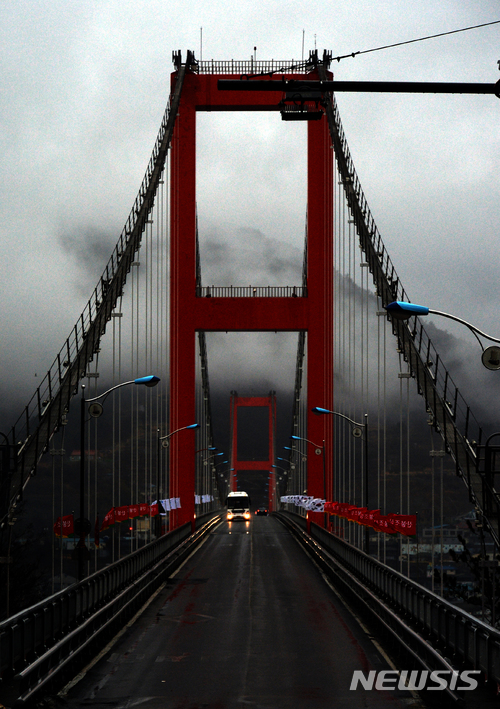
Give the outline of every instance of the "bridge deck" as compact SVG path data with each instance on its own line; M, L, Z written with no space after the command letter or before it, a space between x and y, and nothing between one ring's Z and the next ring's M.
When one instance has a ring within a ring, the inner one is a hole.
M285 709L347 707L401 707L413 698L409 692L349 691L353 670L389 669L386 662L287 531L272 517L254 517L249 526L234 523L230 531L227 522L220 525L172 578L140 617L67 694L67 707L143 706L152 709L208 706L220 709L247 706Z

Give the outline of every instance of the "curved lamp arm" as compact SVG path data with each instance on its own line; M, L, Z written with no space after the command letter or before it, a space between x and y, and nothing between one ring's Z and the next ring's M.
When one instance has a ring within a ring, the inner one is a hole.
M144 377L139 378L118 384L109 389L105 392L93 398L86 399L86 403L91 403L99 399L106 398L109 394L117 389L131 384L140 385L144 385L148 387L154 387L160 382L160 378L155 375L149 375Z
M314 446L318 449L323 449L324 445L324 443L320 445L315 443L312 441L308 439L301 437L293 435L289 437L294 440L298 440L307 442Z
M164 446L168 446L170 437L182 430L199 428L201 424L197 423L196 423L185 426L184 426L166 435L158 438L159 441L165 441Z
M430 309L428 307L402 301L395 301L384 306L385 310L397 319L406 320L415 315L425 316L429 314L434 314L451 319L464 325L471 330L472 334L477 334L493 342L500 343L500 339L489 335L467 321L451 314L441 311Z
M311 409L313 413L320 414L331 414L347 420L351 425L363 427L367 424L357 422L353 420L347 416L339 412L332 411L319 407L315 407Z

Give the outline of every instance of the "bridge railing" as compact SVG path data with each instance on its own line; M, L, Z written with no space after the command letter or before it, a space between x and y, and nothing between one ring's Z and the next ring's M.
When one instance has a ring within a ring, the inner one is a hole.
M410 625L426 638L433 647L443 652L446 657L453 657L456 664L462 662L475 669L479 669L489 677L500 683L500 631L478 619L407 577L373 558L312 522L310 535L347 568Z
M194 70L201 74L219 74L234 75L271 74L277 72L296 72L298 67L306 68L309 64L303 61L285 60L256 60L252 58L249 60L228 60L224 61L216 60L211 60L199 61L195 67Z
M333 573L333 579L337 578L354 595L357 584L361 589L361 595L366 596L364 589L369 590L381 605L377 610L370 608L372 612L379 613L381 608L387 608L384 621L390 628L391 624L391 613L413 631L407 635L407 641L411 642L412 635L416 643L413 651L420 652L424 643L433 648L443 660L450 657L454 667L464 666L482 671L488 678L500 683L500 631L480 620L395 570L389 567L318 525L310 523L310 538L305 531L306 524L303 518L292 512L281 510L277 516L284 518L288 526L299 528L301 538L308 540L312 552L316 544L329 555L326 560Z
M243 286L229 286L225 287L213 286L198 286L196 289L196 297L203 297L236 298L248 298L252 297L269 298L307 297L307 288L303 286L267 286L263 287Z
M97 638L100 644L127 621L163 581L166 572L171 572L221 517L211 512L197 518L193 535L190 522L170 532L120 560L0 623L0 677L5 686L16 676L20 693L28 695L43 682L47 682L70 661L72 671L87 658Z

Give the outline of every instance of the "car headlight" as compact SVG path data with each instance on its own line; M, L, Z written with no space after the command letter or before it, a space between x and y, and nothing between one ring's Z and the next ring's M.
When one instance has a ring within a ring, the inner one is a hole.
M244 514L244 518L248 520L252 517L251 516L250 512L245 512Z

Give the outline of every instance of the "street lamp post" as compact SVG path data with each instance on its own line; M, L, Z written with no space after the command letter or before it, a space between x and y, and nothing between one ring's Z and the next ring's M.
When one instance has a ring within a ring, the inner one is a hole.
M394 301L383 307L394 318L398 320L407 320L414 316L425 316L429 314L433 314L451 319L464 325L473 333L480 345L482 350L482 363L487 369L494 370L500 369L500 347L494 345L484 348L479 336L496 343L500 343L500 339L489 335L465 320L451 314L440 311L434 310L424 306L403 301Z
M163 436L159 437L159 440L164 448L168 448L170 442L170 438L175 434L183 430L193 429L201 427L199 423L194 423L180 428L170 433Z
M278 477L278 480L276 484L278 488L278 496L282 495L282 489L286 489L289 473L290 475L290 468L285 468L281 466L276 465L272 465L272 467L283 471L284 475ZM287 462L289 462L279 457L277 459ZM284 484L280 484L283 479L284 479Z
M292 458L294 453L297 453L299 458L301 458L304 463L307 459L307 455L304 453L302 453L297 449L293 447L284 446L283 448L291 452ZM301 463L300 459L298 462Z
M317 444L305 438L293 435L291 435L290 439L302 441L309 443L315 447L315 453L318 455L322 454L323 472L323 499L326 499L326 475L325 446L325 442L323 439L322 445ZM310 527L309 514L307 517L307 530L310 534ZM326 516L325 518L325 524L326 522ZM308 486L309 489L309 483Z
M199 477L195 469L195 491L198 484L198 491L202 493L200 499L203 500L204 491L209 489L209 485L210 473L213 472L208 462L218 456L223 456L224 452L214 453L219 449L214 446L209 446L195 451L195 456L199 453L209 451L208 455L202 458ZM205 511L204 506L205 502L201 502L202 507L201 508L202 513Z
M284 468L281 466L280 466L273 464L271 467L282 470L283 471L286 473L288 473L288 469ZM271 470L270 472L272 472Z
M309 443L315 447L315 453L318 455L322 454L323 458L323 498L327 499L326 498L326 473L325 450L325 441L322 442L322 445L317 444L305 438L293 435L289 437L294 440L298 440L303 441Z
M81 384L80 417L80 466L79 515L78 526L79 540L76 549L76 553L78 565L78 581L85 579L85 563L89 557L89 551L86 546L85 541L85 537L90 531L90 521L85 519L84 507L85 503L85 440L86 406L90 404L88 411L92 418L97 418L101 416L103 412L102 404L99 399L104 401L110 393L117 389L131 384L142 385L149 387L154 387L160 382L160 378L155 375L149 375L121 383L112 387L102 394L90 399L85 399L85 385Z
M179 428L175 430L170 433L163 436L158 436L158 441L161 446L168 449L170 442L170 438L181 431L195 429L200 427L200 423L194 423ZM156 531L159 532L158 537L161 533L161 526L157 521L157 526ZM169 455L167 450L167 474L168 472ZM161 503L158 495L158 502L159 510ZM159 518L161 523L161 516L159 511L158 518ZM194 518L192 521L192 527L194 527ZM159 478L159 471L158 476Z
M369 487L368 468L368 414L364 414L365 423L360 423L353 420L347 416L339 412L332 411L319 407L313 407L312 412L319 415L326 414L334 415L347 421L352 425L352 435L358 438L363 436L364 440L364 465L363 470L364 486L363 484L364 492L365 504L368 508ZM369 528L365 526L364 535L364 549L365 553L369 554ZM362 429L364 430L364 437Z
M226 473L234 471L234 468L229 468L222 471L216 472L216 467L218 466L213 466L213 473L215 477L219 494L221 506L222 504L223 506L225 498L227 495L227 487L229 480L224 477ZM225 488L223 495L223 484ZM223 463L227 463L229 461L223 461Z

